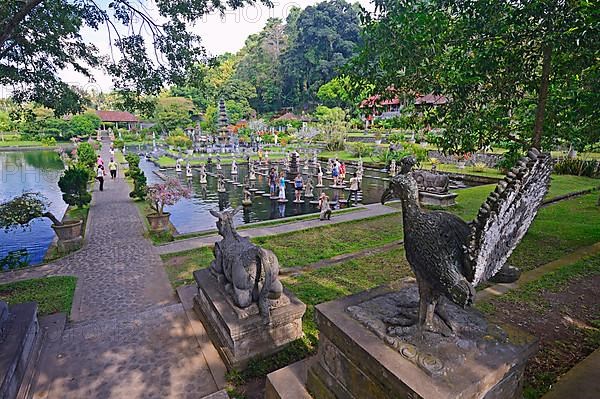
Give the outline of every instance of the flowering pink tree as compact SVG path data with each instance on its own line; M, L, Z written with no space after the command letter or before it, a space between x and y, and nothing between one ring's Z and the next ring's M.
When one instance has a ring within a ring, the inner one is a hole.
M165 206L169 205L173 205L183 198L190 198L191 192L189 189L181 185L179 181L175 179L168 179L165 183L149 185L147 188L147 199L152 207L158 215L163 215Z
M8 231L16 229L20 227L24 229L30 226L31 222L37 218L46 217L52 220L55 225L63 225L52 213L48 211L49 202L42 194L35 192L27 192L10 200L0 203L0 228Z

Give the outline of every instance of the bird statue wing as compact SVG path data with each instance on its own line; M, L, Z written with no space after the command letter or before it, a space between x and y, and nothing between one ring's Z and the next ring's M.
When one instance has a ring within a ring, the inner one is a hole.
M553 163L549 154L542 153L536 149L532 149L517 164L497 186L494 192L489 195L471 226L471 232L466 250L468 263L471 267L471 276L473 287L493 277L506 262L529 228L548 190Z

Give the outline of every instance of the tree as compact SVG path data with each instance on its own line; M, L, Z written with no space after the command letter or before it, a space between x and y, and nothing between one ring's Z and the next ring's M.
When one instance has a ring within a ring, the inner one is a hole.
M121 93L123 105L134 109L138 106L147 107L152 104L144 101L144 94L157 94L165 83L182 83L190 67L204 60L204 52L199 43L200 38L187 29L187 24L192 23L212 11L224 12L227 6L235 8L254 3L254 0L229 0L225 2L218 0L158 0L154 2L122 0L107 2L97 2L93 0L4 0L0 9L0 85L15 86L14 99L19 102L34 101L54 107L58 116L70 112L79 112L83 106L82 96L60 79L57 73L68 66L90 78L91 68L104 66L113 77L115 88ZM103 57L96 48L85 41L81 34L83 27L106 32L109 38L110 54ZM259 0L269 6L270 0Z
M72 117L69 124L72 131L77 135L86 136L90 136L100 127L101 123L101 119L94 113L88 113L76 115Z
M523 148L556 142L557 134L565 134L568 128L557 128L561 122L556 118L564 118L582 134L598 130L598 115L594 107L578 106L589 101L598 101L598 88L597 58L600 42L600 30L597 19L598 2L532 0L524 2L478 0L451 2L443 0L376 0L377 15L365 15L364 43L359 56L354 60L350 68L355 86L359 87L366 82L375 84L375 92L383 93L392 85L396 91L410 95L423 94L432 92L445 95L449 100L447 105L435 109L435 122L446 131L437 140L444 150L456 152L473 151L487 145L504 141L519 143ZM544 130L554 135L544 135Z
M323 106L318 106L316 109L315 114L318 120L318 124L319 128L323 134L327 149L331 151L335 151L344 150L347 132L347 125L345 121L346 114L340 107L330 108Z
M169 132L178 128L184 128L192 124L191 115L196 112L193 102L189 99L182 97L164 97L158 99L155 114L155 119L163 131Z
M299 15L293 14L288 19L286 32L290 38L288 49L283 53L281 62L283 85L283 91L291 94L292 98L288 98L288 103L301 104L305 107L313 105L316 101L316 94L319 88L338 74L340 68L345 65L348 60L355 55L360 39L359 14L359 6L350 4L342 0L330 0L305 8Z

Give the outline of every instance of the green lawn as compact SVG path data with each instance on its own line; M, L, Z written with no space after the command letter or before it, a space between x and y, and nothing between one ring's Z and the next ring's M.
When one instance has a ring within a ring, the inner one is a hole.
M170 157L166 156L162 156L157 159L160 168L174 168L176 164L176 160ZM269 159L270 161L283 159L285 155L283 154L269 154ZM221 157L221 164L223 165L232 164L232 158L228 157ZM198 166L203 163L205 164L206 160L200 161L202 160L195 159L190 161L191 166ZM235 159L237 163L242 162L246 160L240 157ZM256 161L258 160L258 156L251 156L250 159ZM213 163L216 163L216 154L214 154L213 158ZM185 165L185 157L183 157Z
M172 254L161 255L169 280L173 288L194 283L193 274L194 271L208 267L214 258L212 250L214 248L211 246Z
M318 332L314 319L314 305L362 291L412 275L404 256L404 250L400 247L384 253L378 254L352 260L333 266L323 268L284 279L284 284L308 306L303 319L303 331L305 336L274 356L251 362L246 370L240 375L241 383L248 379L264 376L268 373L292 363L314 353L318 342Z
M42 148L43 144L41 141L34 141L18 140L16 141L0 141L0 147L34 147L38 146Z
M599 195L595 193L559 202L545 207L540 210L534 222L526 235L509 260L512 264L525 270L529 270L559 258L583 246L588 246L600 241L600 208L596 204Z
M401 213L353 221L335 225L331 225L272 236L260 237L253 239L255 243L273 251L277 256L282 267L304 266L324 259L328 259L337 255L356 252L368 248L378 247L402 239L402 220Z
M76 278L68 276L54 276L43 278L26 280L13 283L5 284L0 285L0 300L4 300L11 305L13 304L29 302L33 301L38 303L38 315L41 316L61 312L69 314L71 309L73 297L76 285Z

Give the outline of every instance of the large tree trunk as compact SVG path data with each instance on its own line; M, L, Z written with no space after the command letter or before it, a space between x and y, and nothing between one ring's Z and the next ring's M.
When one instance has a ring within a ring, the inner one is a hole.
M543 48L543 56L542 73L538 93L538 98L537 105L534 128L534 133L532 142L532 146L538 149L541 149L541 144L545 114L545 110L548 96L549 84L549 79L551 71L551 63L552 49L549 45Z
M23 2L23 6L18 12L4 20L0 22L0 50L4 47L5 42L9 39L13 32L21 21L38 5L45 0L27 0Z

